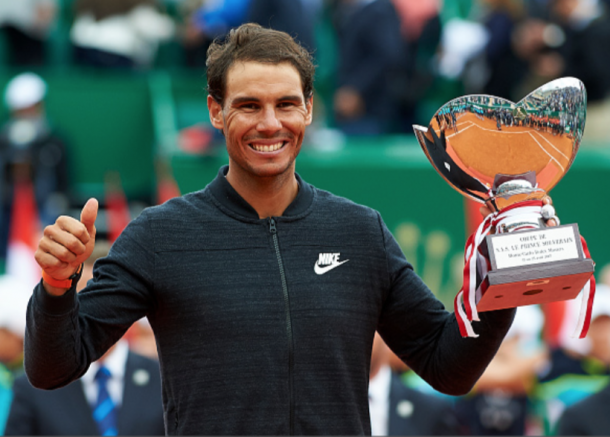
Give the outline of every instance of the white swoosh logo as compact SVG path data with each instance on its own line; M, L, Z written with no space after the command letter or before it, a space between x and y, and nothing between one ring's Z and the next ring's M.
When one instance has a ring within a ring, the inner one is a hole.
M332 264L323 267L319 266L319 265L317 260L314 266L314 270L316 274L321 275L345 263L349 261L349 259L340 262L336 262Z

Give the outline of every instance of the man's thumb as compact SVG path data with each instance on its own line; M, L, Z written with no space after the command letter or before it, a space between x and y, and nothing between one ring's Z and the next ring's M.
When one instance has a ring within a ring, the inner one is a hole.
M87 201L81 212L80 220L86 227L89 232L94 228L94 224L97 216L98 210L98 201L94 198L92 198Z

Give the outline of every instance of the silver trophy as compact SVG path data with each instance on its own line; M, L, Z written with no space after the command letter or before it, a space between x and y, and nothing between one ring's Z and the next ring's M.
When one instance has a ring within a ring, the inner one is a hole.
M517 103L489 95L468 95L449 101L438 110L427 127L414 125L416 136L427 157L438 172L452 187L464 195L486 205L493 211L500 212L528 201L542 199L562 178L573 163L583 135L586 115L586 92L582 82L574 78L561 78L542 86ZM493 229L483 245L491 267L484 278L480 278L481 287L478 291L477 310L484 311L574 298L592 275L595 263L584 254L577 225L573 224L547 228L542 220L518 214L502 223L502 229Z

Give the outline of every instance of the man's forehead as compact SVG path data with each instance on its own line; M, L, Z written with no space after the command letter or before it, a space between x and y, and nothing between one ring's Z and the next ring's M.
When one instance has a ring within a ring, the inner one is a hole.
M288 88L293 87L300 89L302 88L301 78L297 69L290 62L284 62L277 64L256 62L254 61L240 61L233 64L227 72L226 81L227 91L232 91L239 89L250 87L257 87L261 85L272 85L275 87L284 87Z

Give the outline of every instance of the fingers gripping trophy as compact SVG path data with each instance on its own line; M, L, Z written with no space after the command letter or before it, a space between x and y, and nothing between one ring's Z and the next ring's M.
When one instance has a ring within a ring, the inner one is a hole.
M464 195L486 205L491 212L467 242L465 252L464 283L454 302L455 312L462 336L477 337L470 322L478 320L478 312L572 299L582 291L582 305L575 335L581 338L587 334L595 290L594 263L576 224L561 225L547 194L561 179L573 163L583 135L586 115L586 92L582 82L574 78L561 78L542 86L517 103L489 95L469 95L452 100L441 107L433 117L428 127L414 125L416 136L427 157L438 172L452 187ZM547 226L554 221L558 226Z

